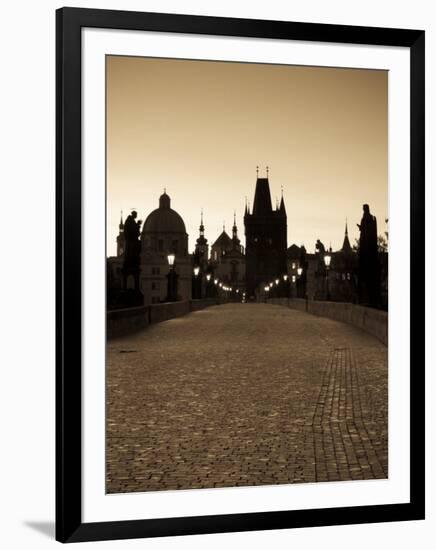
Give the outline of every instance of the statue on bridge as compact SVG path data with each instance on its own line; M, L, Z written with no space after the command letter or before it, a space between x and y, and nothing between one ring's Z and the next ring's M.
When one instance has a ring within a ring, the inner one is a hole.
M325 254L325 247L319 238L316 242L315 249L316 251L319 255L322 260Z
M363 204L363 216L360 224L357 225L360 231L358 262L358 280L359 300L361 304L368 305L374 307L378 306L380 301L380 281L377 236L377 222L376 217L372 215L368 204Z
M126 219L124 225L125 249L123 267L123 289L127 290L129 276L133 276L134 284L134 290L139 291L140 256L141 244L139 239L140 235L141 220L136 221L137 213L134 209L131 214Z

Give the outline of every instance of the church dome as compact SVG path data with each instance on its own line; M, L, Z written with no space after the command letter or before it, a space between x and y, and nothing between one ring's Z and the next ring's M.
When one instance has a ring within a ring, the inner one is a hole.
M159 208L151 212L145 221L142 232L143 234L150 233L181 233L186 234L186 229L185 224L181 216L174 210L170 206L171 201L169 196L165 192L160 196L159 203Z

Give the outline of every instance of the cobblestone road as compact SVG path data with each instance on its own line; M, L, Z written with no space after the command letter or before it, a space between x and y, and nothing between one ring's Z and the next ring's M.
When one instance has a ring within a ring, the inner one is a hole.
M228 304L210 308L152 326L135 336L111 341L108 346L107 365L107 489L110 493L342 480L386 478L388 473L387 432L387 348L373 337L350 326L283 307L263 304Z

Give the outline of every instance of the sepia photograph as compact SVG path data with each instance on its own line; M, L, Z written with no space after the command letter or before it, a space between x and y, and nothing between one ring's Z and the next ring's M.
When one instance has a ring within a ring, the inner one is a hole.
M388 478L388 260L389 256L388 165L388 71L381 70L106 55L106 382L105 485L107 494L375 480Z

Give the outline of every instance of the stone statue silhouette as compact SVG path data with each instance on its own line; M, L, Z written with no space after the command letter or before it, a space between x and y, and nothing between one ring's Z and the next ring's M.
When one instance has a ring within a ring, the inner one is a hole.
M325 253L325 247L322 242L318 239L316 242L315 248L317 253L323 258Z
M126 219L124 225L125 248L123 268L123 287L126 291L128 278L131 274L134 279L134 290L139 290L140 253L141 249L141 244L139 239L141 222L140 220L136 221L137 215L137 211L133 211Z
M358 272L359 278L358 282L360 303L375 307L379 305L380 297L380 288L379 265L377 239L377 222L376 217L372 215L368 204L363 204L363 214L361 223L357 225L360 231L359 250L359 261Z

